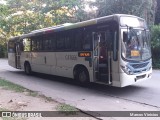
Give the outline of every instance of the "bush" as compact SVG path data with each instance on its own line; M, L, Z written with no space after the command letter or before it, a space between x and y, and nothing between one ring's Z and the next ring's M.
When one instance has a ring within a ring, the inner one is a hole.
M153 68L159 68L160 70L160 25L154 25L153 27L152 25L151 32L152 32L151 43L152 56L153 60Z
M153 61L153 68L156 69L160 69L160 60L156 59L153 58L152 63Z
M6 45L0 45L0 58L6 58L7 56L7 49Z

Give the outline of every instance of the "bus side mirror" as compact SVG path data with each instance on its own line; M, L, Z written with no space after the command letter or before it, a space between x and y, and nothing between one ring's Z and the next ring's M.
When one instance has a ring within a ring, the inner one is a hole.
M123 42L127 42L128 40L128 32L123 32Z

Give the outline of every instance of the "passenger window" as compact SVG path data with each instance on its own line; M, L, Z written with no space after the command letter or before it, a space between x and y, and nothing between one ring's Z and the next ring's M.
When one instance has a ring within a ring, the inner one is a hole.
M71 49L71 38L68 36L66 36L65 39L65 49Z
M89 31L88 33L86 33L84 37L83 50L90 50L91 48L92 35Z
M15 52L15 41L9 41L8 44L8 52Z
M51 36L51 46L52 48L50 49L55 50L56 48L56 39L55 35L53 36Z
M82 46L83 34L82 30L78 30L74 32L76 33L75 37L75 47L74 45L75 50L81 50L82 52Z
M64 47L64 40L63 36L58 36L57 41L57 49L60 50L62 49L63 51Z
M32 51L36 51L37 49L37 40L36 39L32 39Z
M44 49L43 46L43 36L36 36L31 38L32 44L32 49L31 47L32 51L42 51Z
M22 51L25 51L26 52L31 50L31 40L28 38L24 38L22 42L23 46L22 44Z

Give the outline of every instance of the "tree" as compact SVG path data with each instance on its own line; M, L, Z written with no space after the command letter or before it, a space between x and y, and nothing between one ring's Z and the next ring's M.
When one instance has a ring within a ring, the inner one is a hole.
M0 44L4 45L6 41L6 34L4 30L6 28L6 24L5 20L7 15L9 14L8 11L8 7L6 5L0 4Z
M6 12L10 14L4 15L4 20L1 20L1 23L4 23L2 28L2 24L0 27L2 31L6 34L8 34L4 36L8 36L8 37L20 35L25 33L29 33L30 31L47 27L54 26L60 24L62 24L68 22L73 22L82 21L84 17L83 2L82 0L54 0L56 1L50 0L6 0L7 4L8 5L3 5L8 8L4 13Z
M100 0L102 1L96 0L96 2L92 3L92 5L97 6L98 10L97 11L97 17L106 16L104 15L119 14L129 14L138 16L143 18L147 21L149 25L153 25L155 18L154 20L155 16L156 2L156 0L126 0L128 1L124 0L111 0L113 1L107 0Z
M155 24L160 24L160 0L157 0L157 9L156 13Z
M6 4L0 4L0 11L1 9L0 16L0 44L6 44L9 38L15 36L19 36L19 35L28 33L34 30L40 29L42 28L49 27L68 22L76 22L84 20L86 16L84 9L84 0L34 0L6 0Z

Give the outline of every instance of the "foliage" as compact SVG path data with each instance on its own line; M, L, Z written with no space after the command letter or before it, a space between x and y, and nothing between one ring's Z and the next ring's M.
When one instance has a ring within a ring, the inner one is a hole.
M96 0L96 1L93 5L98 7L97 16L97 17L106 16L104 15L119 14L130 14L145 18L150 25L153 25L155 16L156 0L111 0L113 1L107 0Z
M160 24L160 0L157 0L157 9L156 13L155 24Z
M152 34L151 43L152 53L153 63L153 67L156 68L160 68L160 54L159 56L160 50L160 25L154 25L151 29Z
M152 63L154 64L152 64L154 69L160 69L160 60L158 59L153 58Z
M0 43L0 58L4 58L5 57L6 59L7 55L7 49L6 45L1 45Z
M156 58L160 57L159 55L160 51L160 25L157 25L153 26L151 30L152 34L152 41L151 42L153 52L154 50L154 55Z
M34 0L6 0L6 4L0 4L0 43L2 46L7 44L8 39L14 36L19 36L19 35L28 33L34 30L52 26L68 22L73 22L82 21L85 15L85 11L83 10L84 6L83 4L83 0Z

